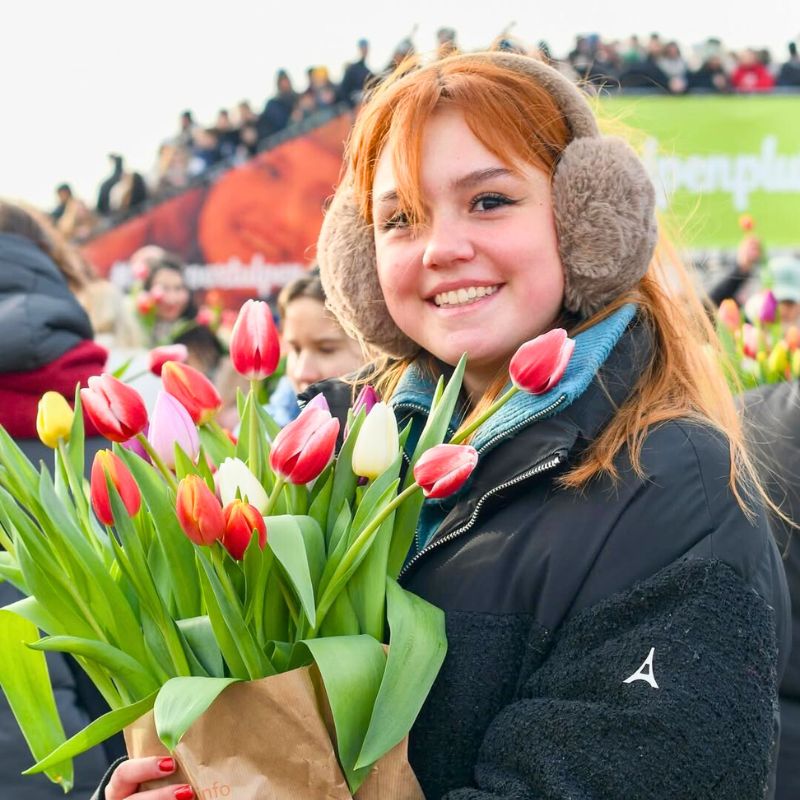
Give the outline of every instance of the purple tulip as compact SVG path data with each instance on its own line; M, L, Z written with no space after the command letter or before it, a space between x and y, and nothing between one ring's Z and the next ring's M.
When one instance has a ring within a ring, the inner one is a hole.
M354 417L358 414L363 407L367 415L371 410L380 400L376 390L370 385L365 385L361 390L352 408Z
M153 448L166 465L171 469L175 467L175 443L179 444L183 451L194 461L198 458L200 445L198 431L189 413L179 401L164 391L159 391L150 421L150 426L147 438Z
M152 462L144 447L138 439L135 437L121 443L121 446L134 453L149 463ZM148 423L145 427L142 433L146 436L148 435L150 425Z
M764 323L772 323L776 321L778 305L777 299L771 290L767 290L763 294L759 317L760 321Z

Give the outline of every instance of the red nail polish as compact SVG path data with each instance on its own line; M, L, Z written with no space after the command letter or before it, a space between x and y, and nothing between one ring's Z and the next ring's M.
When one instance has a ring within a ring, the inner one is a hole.
M168 773L174 772L175 768L175 763L173 758L166 757L158 761L158 768L161 772Z
M184 785L175 790L174 796L176 800L193 800L195 795L190 785Z

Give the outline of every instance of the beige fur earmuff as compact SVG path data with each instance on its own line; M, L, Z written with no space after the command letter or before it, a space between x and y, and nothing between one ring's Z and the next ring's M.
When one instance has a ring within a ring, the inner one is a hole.
M486 60L513 71L527 74L555 98L574 137L561 154L553 179L552 194L560 256L565 272L565 308L586 318L635 285L645 273L656 245L655 191L641 161L622 139L600 135L593 113L581 92L557 71L532 58L513 54L488 52L454 57L467 60ZM326 212L318 244L318 263L329 306L346 331L387 355L399 357L413 356L420 348L393 323L385 304L377 276L373 229L358 213L350 182L345 177Z

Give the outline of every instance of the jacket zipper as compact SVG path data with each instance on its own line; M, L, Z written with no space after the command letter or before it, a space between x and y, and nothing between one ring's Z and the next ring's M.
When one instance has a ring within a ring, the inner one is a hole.
M535 475L552 469L559 465L564 457L563 452L557 451L538 463L531 469L517 476L513 479L497 486L485 493L478 502L470 518L466 524L440 539L436 540L415 555L403 568L398 576L400 578L425 554L441 544L451 541L471 529L475 523L482 506L489 497L498 492L510 487ZM561 395L551 404L536 414L487 441L478 451L479 456L484 453L499 440L512 436L518 431L536 421L550 414L566 400L566 395ZM425 409L411 404L402 404L401 407L414 408L425 414ZM415 538L418 551L420 544L417 532ZM410 459L404 454L404 458L410 463Z
M435 540L411 559L400 572L399 577L403 577L410 568L423 556L439 546L455 539L467 532L474 526L483 505L488 498L497 493L537 475L553 469L562 463L565 457L564 451L557 451L538 463L532 468L510 480L503 483L486 492L479 500L470 518L464 525L441 538Z

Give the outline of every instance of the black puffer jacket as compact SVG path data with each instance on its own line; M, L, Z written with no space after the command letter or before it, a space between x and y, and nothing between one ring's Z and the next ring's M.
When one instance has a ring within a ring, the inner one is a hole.
M620 483L600 478L580 492L559 489L558 479L610 419L614 406L626 399L648 352L648 337L636 329L625 332L602 368L604 388L596 378L565 410L541 420L559 393L530 399L526 426L521 406L504 412L506 437L478 432L475 443L484 452L471 483L451 507L437 509L444 516L428 546L408 563L402 579L406 587L445 610L449 645L444 667L412 732L409 755L429 800L563 800L567 798L752 800L765 796L774 764L777 722L777 680L788 651L788 598L780 559L760 507L752 523L739 508L728 486L729 454L724 438L704 425L687 421L666 422L651 432L642 451L643 481L620 459ZM609 333L592 330L580 339L562 386L575 387L574 372L591 370L593 351L609 349ZM419 415L427 390L402 384L395 396L401 418ZM340 407L349 401L349 387L323 385L330 402ZM423 519L436 513L428 504Z
M745 394L745 415L750 441L762 463L773 475L766 486L772 498L792 521L800 524L800 387L797 382L764 386ZM800 534L777 517L773 522L773 529L780 547L786 552L785 565L792 607L793 648L780 687L780 699L782 731L778 767L776 800L794 800L800 797Z

